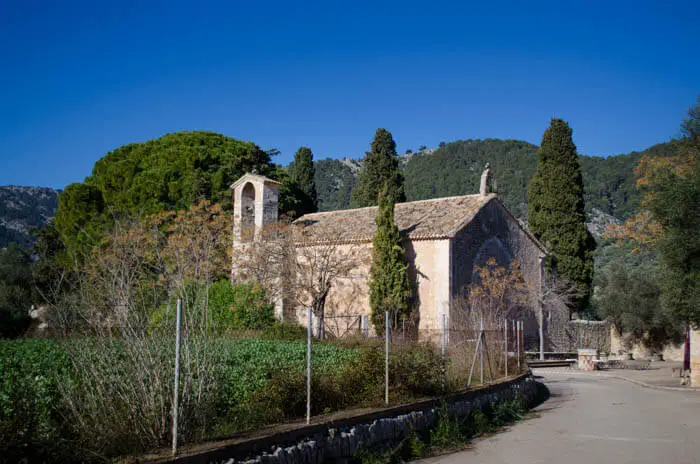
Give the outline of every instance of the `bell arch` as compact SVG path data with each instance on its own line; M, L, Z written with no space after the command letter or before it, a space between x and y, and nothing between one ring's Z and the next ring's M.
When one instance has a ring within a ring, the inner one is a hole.
M256 204L256 188L251 182L247 182L243 187L241 191L241 237L242 241L251 241L254 237L255 232Z

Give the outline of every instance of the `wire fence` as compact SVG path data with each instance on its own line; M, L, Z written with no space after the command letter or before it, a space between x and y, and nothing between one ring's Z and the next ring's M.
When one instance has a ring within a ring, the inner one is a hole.
M315 317L310 308L305 310L307 333L307 424L311 419L312 404L314 397L311 385L314 374L311 361L314 356L313 343L315 339L338 340L349 339L357 343L373 344L384 358L384 404L388 406L395 403L391 392L405 386L396 384L405 381L405 364L409 363L406 358L419 359L418 368L425 371L410 373L416 377L438 374L439 393L444 394L493 383L522 372L526 369L524 353L525 339L522 321L504 319L496 324L492 320L488 327L482 320L477 328L460 328L452 326L446 315L442 315L436 327L418 328L407 318L392 318L388 311L376 330L371 324L368 316L348 315Z
M106 447L133 439L134 430L138 430L144 447L157 446L167 440L175 455L181 444L303 418L309 423L313 417L351 408L390 406L451 393L492 383L520 373L525 369L522 325L519 321L503 320L473 327L465 327L443 316L417 325L407 318L382 318L372 321L366 315L351 315L315 317L310 310L299 311L296 319L301 325L275 324L259 331L228 331L221 327L200 326L183 305L176 305L173 324L161 324L158 329L139 326L113 326L101 335L75 335L56 340L57 346L65 348L71 377L62 383L61 401L67 402L85 440Z

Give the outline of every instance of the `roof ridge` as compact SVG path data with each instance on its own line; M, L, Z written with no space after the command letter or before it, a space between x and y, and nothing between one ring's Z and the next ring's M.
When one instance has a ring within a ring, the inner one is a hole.
M448 200L460 198L473 197L477 197L482 195L478 194L457 195L446 197L441 197L428 199L408 201L394 204L396 206L413 204ZM327 211L308 213L298 218L293 222L299 221L305 217L309 216L324 215L343 212L351 212L355 211L368 210L374 208L379 208L375 205L373 206L369 206L356 208L342 209Z

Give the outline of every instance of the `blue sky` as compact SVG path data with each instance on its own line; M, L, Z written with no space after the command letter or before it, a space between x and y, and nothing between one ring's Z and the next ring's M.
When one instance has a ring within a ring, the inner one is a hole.
M311 146L316 158L363 155L377 126L391 130L400 150L466 138L515 138L537 143L552 116L570 121L580 153L605 156L648 147L676 135L681 119L700 91L700 63L696 33L700 2L476 2L235 2L51 2L0 0L0 184L38 185L59 188L88 176L95 161L119 145L151 139L178 130L211 130L283 151L275 162L287 164L300 144Z

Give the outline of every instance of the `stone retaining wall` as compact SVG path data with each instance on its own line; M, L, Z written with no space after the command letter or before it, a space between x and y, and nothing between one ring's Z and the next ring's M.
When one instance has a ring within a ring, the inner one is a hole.
M368 415L359 416L351 420L345 419L342 426L331 424L315 428L312 433L302 436L291 442L289 433L281 434L278 442L274 442L274 437L265 437L266 450L260 450L256 453L250 453L250 449L255 449L254 443L247 443L243 446L231 446L164 460L158 462L239 464L307 464L341 461L369 448L398 441L408 436L414 431L418 431L435 426L438 417L441 400L436 399L390 409L385 412L401 411L401 413L366 421ZM529 375L524 375L513 380L478 390L452 395L444 400L449 414L462 418L467 417L472 411L481 409L490 404L513 400L518 394L528 405L533 402L537 393L536 381Z

